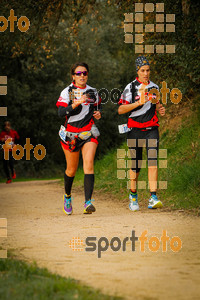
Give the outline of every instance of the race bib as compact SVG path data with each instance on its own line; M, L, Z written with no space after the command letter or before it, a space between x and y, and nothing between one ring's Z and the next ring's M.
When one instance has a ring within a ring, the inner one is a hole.
M127 125L128 124L121 124L123 125L118 125L119 133L121 134L131 131L130 127L129 129Z
M66 129L62 124L59 131L59 135L62 141L63 139L64 143L66 139Z

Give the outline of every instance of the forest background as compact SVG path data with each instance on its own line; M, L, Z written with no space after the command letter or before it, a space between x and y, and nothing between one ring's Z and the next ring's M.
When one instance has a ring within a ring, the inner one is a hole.
M103 99L102 112L102 120L96 121L101 133L97 155L98 160L102 159L106 154L120 146L125 140L125 135L118 134L118 125L126 122L128 116L118 116L117 109L118 95L110 93L114 88L122 92L126 85L134 79L136 75L134 61L137 56L134 43L125 43L124 23L125 13L134 13L135 3L147 3L142 1L105 1L85 0L81 1L59 0L50 1L46 0L33 1L33 0L10 1L1 1L0 15L8 19L12 8L16 17L26 16L30 21L30 28L25 32L20 32L15 21L14 32L10 32L9 26L4 32L0 32L0 76L7 76L7 87L8 91L6 96L0 96L0 106L8 109L7 117L0 117L1 130L5 120L11 121L13 128L18 131L20 138L19 144L25 145L27 137L34 147L38 144L44 145L46 149L46 157L42 160L36 160L31 150L31 159L26 161L25 156L17 162L18 174L22 177L57 177L62 176L65 166L64 156L59 142L58 131L64 120L58 117L56 103L61 91L71 83L70 72L71 65L78 61L88 62L90 68L88 84L100 90L103 88L108 90L108 97ZM199 50L199 9L200 3L196 1L185 0L171 1L162 1L165 6L165 13L175 14L175 33L161 32L144 33L144 44L175 44L176 52L172 54L147 54L151 67L151 80L161 86L161 82L166 81L169 89L179 88L183 96L178 108L187 103L194 111L199 109ZM155 10L151 13L145 13L144 24L155 22ZM167 109L174 119L173 111L177 110L177 106L169 101L168 95ZM3 171L0 167L0 176L4 177ZM156 1L151 1L155 6ZM163 128L165 133L167 128Z

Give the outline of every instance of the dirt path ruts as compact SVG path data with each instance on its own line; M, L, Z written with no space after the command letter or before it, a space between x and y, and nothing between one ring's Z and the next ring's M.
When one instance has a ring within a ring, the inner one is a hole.
M50 271L58 273L63 276L70 276L96 288L100 288L105 293L122 296L127 299L182 299L200 299L200 218L183 215L177 212L153 211L143 208L139 212L133 213L128 210L128 204L121 203L108 196L102 195L98 192L94 193L96 213L89 215L83 215L83 190L77 191L73 194L74 199L73 204L74 212L73 216L66 216L62 210L62 204L63 188L55 181L34 181L30 182L19 182L8 185L0 183L0 218L8 218L8 239L2 239L3 247L9 249L14 248L19 257L28 261L35 260L40 267L47 267ZM148 241L145 245L145 252L140 252L140 242L136 241L136 250L132 251L130 238L126 245L126 251L113 252L110 248L101 254L101 258L97 258L97 252L85 252L85 243L82 251L73 251L69 246L69 241L77 236L85 242L87 236L105 237L110 241L115 235L122 240L131 236L132 230L135 230L135 235L139 237L143 231L148 230L147 236L149 240L153 236L160 238L163 230L167 230L168 237L178 236L182 242L182 249L178 252L172 252L169 242L167 251L163 254L161 245L157 252L153 252L148 249Z

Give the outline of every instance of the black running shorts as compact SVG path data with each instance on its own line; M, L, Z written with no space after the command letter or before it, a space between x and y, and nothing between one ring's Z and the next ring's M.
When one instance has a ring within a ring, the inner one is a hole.
M140 171L141 167L144 167L145 163L146 162L142 160L142 153L143 147L146 147L147 153L148 163L148 167L155 166L157 166L157 162L159 143L159 136L158 127L156 126L150 129L146 130L137 128L132 128L132 129L127 135L127 146L128 144L131 160L131 166L130 166L133 171L137 173Z

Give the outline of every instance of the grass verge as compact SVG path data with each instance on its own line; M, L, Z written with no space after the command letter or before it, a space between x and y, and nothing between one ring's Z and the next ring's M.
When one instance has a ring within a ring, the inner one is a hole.
M12 299L17 300L21 300L32 299L36 300L40 299L45 300L66 300L76 299L87 300L118 300L123 298L105 295L99 291L83 285L74 279L61 277L61 276L50 273L47 269L42 268L38 268L36 264L28 264L22 261L17 260L9 258L5 259L0 259L0 299L8 300Z

